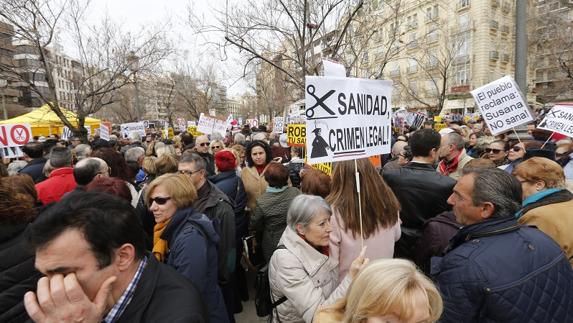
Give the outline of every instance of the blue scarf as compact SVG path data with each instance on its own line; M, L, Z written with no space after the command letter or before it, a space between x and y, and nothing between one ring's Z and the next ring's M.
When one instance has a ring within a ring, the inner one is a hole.
M270 187L271 186L267 187L266 192L273 193L279 193L285 191L288 187L289 186L284 186L280 188Z
M536 193L531 195L524 200L523 199L522 206L523 207L536 202L552 194L563 190L564 189L554 188L550 188L552 189L547 189ZM519 211L515 213L515 218L518 219L524 214L522 214L523 208Z

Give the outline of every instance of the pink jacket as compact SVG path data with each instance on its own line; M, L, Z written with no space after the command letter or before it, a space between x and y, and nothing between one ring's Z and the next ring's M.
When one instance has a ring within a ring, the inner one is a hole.
M353 260L360 254L361 248L361 242L359 232L354 239L352 233L344 229L343 221L338 213L334 211L330 219L332 230L330 234L330 249L329 251L330 257L339 262L339 277L345 277ZM369 238L364 240L364 246L368 246L366 253L366 257L372 260L383 258L392 258L394 251L394 245L401 235L400 225L402 221L398 219L395 225L389 228L379 228L378 232L370 236Z

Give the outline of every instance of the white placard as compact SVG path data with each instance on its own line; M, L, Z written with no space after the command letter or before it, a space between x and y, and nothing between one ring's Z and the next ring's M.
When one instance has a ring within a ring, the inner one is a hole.
M220 120L206 115L202 113L198 122L197 131L206 134L220 133L223 138L226 134L227 124L226 120Z
M197 122L195 121L187 121L187 127L196 126L197 126Z
M561 134L569 137L573 137L573 106L556 105L548 112L543 120L536 128L547 130Z
M146 136L146 132L145 131L146 127L144 122L134 122L130 123L124 123L120 125L121 133L122 137L124 138L128 138L131 133L138 133L142 136L140 137L144 137Z
M470 92L477 103L482 115L492 134L495 135L505 132L520 125L532 122L534 118L518 86L510 76L506 76L502 78L485 85Z
M273 133L280 134L282 134L284 129L284 117L275 117L273 121Z
M32 136L32 132L31 128L29 124L5 124L0 126L0 148L22 146L29 142Z
M110 139L110 130L105 124L101 123L100 124L100 128L99 134L100 132L100 138L104 140L109 141Z
M392 81L349 78L343 78L312 76L307 76L305 88L306 113L306 136L307 156L310 164L357 159L390 152L391 138L391 107Z
M327 60L322 60L324 72L324 76L331 77L346 77L346 71L344 65Z
M73 131L66 127L67 126L63 127L62 133L60 138L63 140L68 140L74 136L73 133ZM87 131L87 137L89 138L91 134L91 128L89 125L85 125L84 127Z

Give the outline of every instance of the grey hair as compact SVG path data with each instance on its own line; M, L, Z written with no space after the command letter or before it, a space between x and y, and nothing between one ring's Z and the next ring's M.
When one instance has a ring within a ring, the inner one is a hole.
M244 144L246 141L246 136L239 132L234 135L234 139L233 139L235 144Z
M206 168L206 163L205 159L198 154L193 152L186 152L180 157L179 162L179 164L186 163L194 163L195 165L196 171L201 170L205 170Z
M27 164L27 162L23 160L14 160L8 165L7 170L9 175L12 176L18 174L20 170L24 168Z
M73 149L75 153L77 159L80 160L89 157L89 156L91 153L91 148L89 145L85 144L79 144Z
M294 198L289 208L287 215L287 224L292 230L296 231L296 225L300 223L303 227L307 227L319 210L324 210L330 215L332 212L331 208L327 202L322 197L318 196L302 194Z
M456 148L456 150L462 150L465 146L465 141L463 137L457 133L453 132L445 135L446 137L447 143L448 145L451 144L455 146Z
M487 168L485 169L472 168L463 170L463 175L472 175L474 179L474 184L472 196L472 201L475 206L487 202L493 203L495 209L492 218L496 218L512 216L521 208L522 191L520 182L512 175L498 168Z
M125 153L125 158L126 162L137 162L140 157L144 155L145 155L145 149L141 147L131 147L133 148L129 148Z
M141 142L142 140L141 134L137 132L131 132L128 137L130 139L135 142Z
M66 167L70 167L72 162L72 155L71 151L67 148L63 147L58 147L56 146L51 149L50 154L50 158L49 156L50 163L54 169L59 168Z

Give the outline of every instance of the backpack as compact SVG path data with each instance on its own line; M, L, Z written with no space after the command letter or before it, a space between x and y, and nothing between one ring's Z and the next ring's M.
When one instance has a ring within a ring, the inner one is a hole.
M268 272L268 268L269 264L268 263L257 271L255 285L255 304L257 316L261 317L265 317L272 314L274 308L281 304L287 300L286 296L281 297L280 299L276 301L272 300ZM275 249L286 249L285 245L280 245Z

